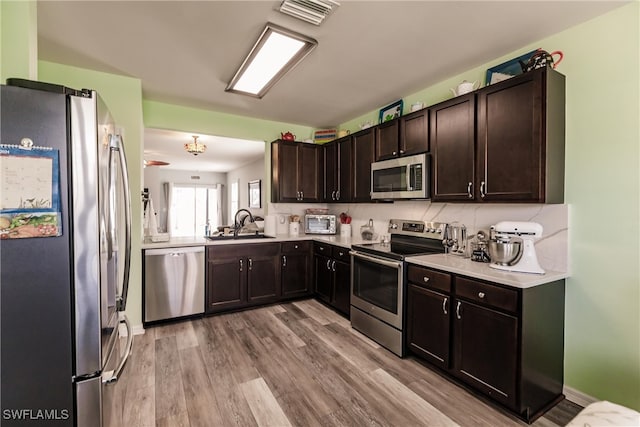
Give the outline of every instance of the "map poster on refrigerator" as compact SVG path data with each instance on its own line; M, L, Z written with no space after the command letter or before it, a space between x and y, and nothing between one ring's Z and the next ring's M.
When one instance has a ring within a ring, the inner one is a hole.
M44 147L34 147L30 139L22 140L21 146L0 144L0 239L23 238L33 238L58 236L62 234L60 204L59 169L59 155L58 150Z

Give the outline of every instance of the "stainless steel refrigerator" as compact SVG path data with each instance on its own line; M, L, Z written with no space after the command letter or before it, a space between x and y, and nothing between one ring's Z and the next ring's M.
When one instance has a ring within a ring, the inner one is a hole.
M114 394L133 343L130 324L124 314L128 289L131 233L130 193L121 135L104 103L95 91L70 89L62 86L10 78L1 88L0 155L0 329L0 422L1 426L96 426L119 425L122 397ZM39 186L51 188L53 203L41 205L54 211L50 217L58 219L55 225L42 231L48 237L37 237L24 231L37 230L33 205L24 204L20 191L26 195ZM45 184L35 182L37 175L27 165L40 164L39 152L52 158L51 179L44 175ZM20 207L13 206L12 197L20 200ZM126 339L119 336L118 330L126 330Z

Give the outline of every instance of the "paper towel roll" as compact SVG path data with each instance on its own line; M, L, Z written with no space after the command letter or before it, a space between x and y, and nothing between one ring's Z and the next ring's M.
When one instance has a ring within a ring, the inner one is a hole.
M265 217L264 226L264 234L266 235L275 236L276 234L276 225L277 217L274 215L268 215Z
M150 198L148 202L148 213L147 211L148 217L148 235L150 236L154 236L158 234L158 228L157 221L152 199Z

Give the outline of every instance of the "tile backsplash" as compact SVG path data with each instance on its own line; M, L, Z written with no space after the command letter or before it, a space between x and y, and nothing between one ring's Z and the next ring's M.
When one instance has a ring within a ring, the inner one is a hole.
M544 269L559 271L569 271L568 248L568 205L564 204L462 204L432 203L425 201L398 201L391 203L339 204L279 204L269 203L268 213L289 213L303 215L306 208L327 207L331 213L336 215L346 211L352 218L352 228L354 233L371 218L373 220L376 233L386 235L388 220L392 218L413 220L434 221L450 223L456 221L465 225L470 236L481 230L488 231L490 226L501 221L531 221L539 223L543 226L543 237L535 243L538 259Z

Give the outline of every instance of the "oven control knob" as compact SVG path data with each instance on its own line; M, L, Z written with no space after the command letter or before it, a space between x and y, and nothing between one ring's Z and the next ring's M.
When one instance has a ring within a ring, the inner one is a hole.
M397 229L398 228L398 224L397 223L394 223L390 224L389 228L393 229Z
M435 233L440 234L442 233L442 230L441 229L437 229L436 228Z

